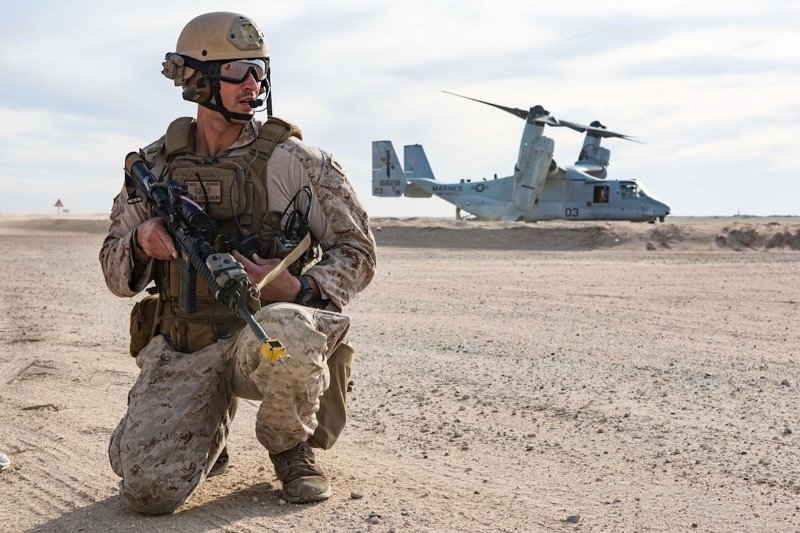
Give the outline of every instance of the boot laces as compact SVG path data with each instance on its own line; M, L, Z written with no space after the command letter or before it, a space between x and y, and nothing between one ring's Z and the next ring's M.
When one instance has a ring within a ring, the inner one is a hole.
M314 453L305 442L301 442L295 448L282 452L271 457L283 482L287 483L300 477L321 475L321 471L316 465Z

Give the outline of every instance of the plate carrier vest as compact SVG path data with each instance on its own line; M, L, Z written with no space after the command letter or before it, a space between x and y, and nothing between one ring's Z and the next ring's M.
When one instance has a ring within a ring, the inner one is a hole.
M268 161L276 146L292 136L303 139L299 127L276 117L271 117L261 127L249 151L245 155L225 157L196 156L192 154L194 121L191 117L181 117L172 122L163 138L157 143L147 159L152 165L161 154L166 166L165 171L169 177L188 187L191 197L206 209L207 213L217 226L217 235L237 236L236 219L244 232L258 234L263 243L271 237L275 227L280 224L280 213L268 213L266 174ZM190 353L203 348L241 329L245 325L234 312L216 301L202 278L198 277L195 294L197 311L188 315L178 307L180 269L177 261L156 261L155 280L160 310L155 318L160 333L170 337L176 349ZM250 302L253 310L261 308L260 301Z

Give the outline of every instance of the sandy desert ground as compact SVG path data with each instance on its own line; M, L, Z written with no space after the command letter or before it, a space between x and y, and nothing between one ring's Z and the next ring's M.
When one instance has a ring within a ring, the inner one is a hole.
M358 350L347 430L334 449L318 454L333 478L334 493L330 501L307 506L284 505L269 460L252 433L256 403L241 402L231 439L232 469L206 483L175 516L143 517L127 509L118 497L106 452L108 437L122 415L137 369L127 352L127 321L132 302L108 293L96 257L107 224L103 220L0 218L0 448L12 458L13 466L0 474L0 530L69 531L673 531L800 531L800 219L668 219L667 224L593 223L485 223L432 220L374 220L381 261L374 283L348 308L353 320L350 337Z

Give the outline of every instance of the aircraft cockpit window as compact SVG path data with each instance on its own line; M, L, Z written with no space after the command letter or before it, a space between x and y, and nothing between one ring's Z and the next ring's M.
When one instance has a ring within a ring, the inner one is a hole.
M606 184L601 186L594 186L593 201L595 203L608 203L609 199L609 188Z
M634 198L637 196L638 190L637 184L628 182L628 183L620 183L621 193L623 198Z

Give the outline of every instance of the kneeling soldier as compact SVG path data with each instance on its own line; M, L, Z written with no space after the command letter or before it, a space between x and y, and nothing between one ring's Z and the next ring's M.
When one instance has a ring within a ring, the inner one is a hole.
M173 513L208 476L223 472L228 462L226 441L238 397L262 401L256 417L256 437L268 451L289 502L321 501L331 495L330 481L317 463L311 446L329 449L344 426L345 393L354 352L343 340L350 321L341 309L372 280L376 261L375 244L365 211L339 163L330 154L302 142L299 127L272 116L263 124L253 118L258 107L271 114L269 55L264 35L252 20L239 14L219 12L202 15L189 22L179 36L175 52L166 55L163 73L183 89L183 99L197 103L197 118L179 118L171 123L165 135L139 152L158 181L179 183L182 200L210 219L206 237L216 251L230 253L245 270L252 286L260 286L247 305L265 333L285 346L287 357L275 364L259 354L259 340L232 309L218 302L204 279L188 269L180 248L151 203L128 184L114 200L109 231L99 255L107 285L118 296L133 297L155 282L134 308L131 318L131 350L141 371L129 394L128 411L112 435L109 450L112 468L121 477L120 492L132 509L149 514ZM293 264L281 259L307 234L312 244ZM272 281L258 285L269 274Z

